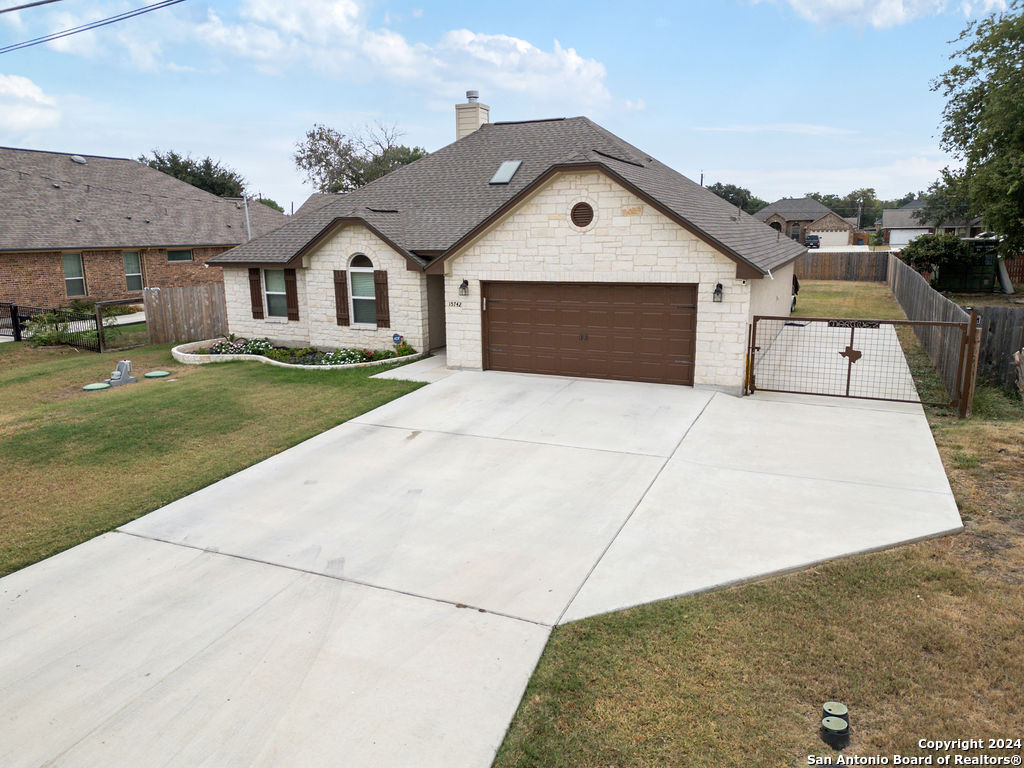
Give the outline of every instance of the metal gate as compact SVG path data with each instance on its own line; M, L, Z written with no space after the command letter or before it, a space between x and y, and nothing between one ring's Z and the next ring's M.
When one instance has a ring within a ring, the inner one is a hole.
M747 367L747 392L764 391L900 402L923 403L957 407L963 417L968 415L977 363L977 336L969 331L977 324L972 314L972 322L907 321L801 317L755 316L751 327ZM897 334L898 327L910 327L920 336L923 332L943 334L945 342L941 347L949 354L942 367L950 374L942 377L948 399L943 401L921 401Z
M92 315L65 309L47 309L0 302L0 335L12 337L14 341L21 341L36 335L41 335L46 344L65 344L100 352L100 342L97 330L98 324L96 317Z

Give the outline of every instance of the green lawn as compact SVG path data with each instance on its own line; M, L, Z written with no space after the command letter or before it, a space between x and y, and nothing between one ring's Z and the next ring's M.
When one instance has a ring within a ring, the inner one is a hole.
M297 371L248 362L185 367L173 360L166 345L100 355L71 349L37 350L24 344L0 343L0 576L112 529L418 387L416 383L370 379L386 367L354 369L350 371ZM100 392L82 392L83 384L104 380L123 356L131 359L138 383ZM171 370L173 379L145 380L142 373L157 369Z
M1024 676L1024 410L1018 397L982 386L971 422L958 421L946 408L928 408L928 416L967 529L962 534L877 554L853 557L781 577L698 596L669 600L556 628L526 692L494 765L503 768L534 766L720 768L727 766L807 766L807 755L832 753L817 736L821 702L836 698L850 705L854 731L849 755L916 754L917 739L997 737L1020 726L1020 683ZM883 284L806 282L799 295L799 314L900 319L903 315ZM912 334L903 340L918 383L935 379Z

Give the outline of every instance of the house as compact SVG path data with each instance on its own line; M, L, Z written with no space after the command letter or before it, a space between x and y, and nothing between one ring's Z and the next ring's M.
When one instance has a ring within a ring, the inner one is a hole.
M230 331L244 337L267 337L283 345L389 347L396 333L418 349L446 348L448 366L695 385L739 391L744 378L748 325L753 314L789 314L794 261L805 249L584 117L489 123L487 108L470 91L468 104L458 105L457 141L360 189L326 200L319 198L285 226L210 260L223 268Z
M852 242L851 237L856 229L856 223L841 217L819 201L809 197L801 198L785 198L775 201L756 213L756 218L802 244L808 235L817 235L821 246L845 246Z
M0 193L5 209L0 232L0 301L44 308L64 306L75 299L107 300L139 297L144 287L166 287L221 282L221 269L207 266L209 259L255 236L268 232L286 222L288 218L264 205L251 201L220 198L134 160L0 147Z
M982 230L980 216L965 221L945 222L941 226L935 221L921 221L916 214L925 204L924 200L916 199L899 208L883 210L881 226L884 242L892 246L900 247L908 244L915 238L921 235L938 233L955 234L961 237L976 237Z

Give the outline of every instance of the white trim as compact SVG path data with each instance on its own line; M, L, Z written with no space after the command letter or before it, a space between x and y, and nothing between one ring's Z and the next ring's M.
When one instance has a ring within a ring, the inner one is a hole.
M282 281L284 278L284 269L267 269L265 268L261 270L262 290L264 305L264 318L276 322L287 321L288 317L287 298L287 285L284 291L269 291L267 287L266 273L270 271L282 272ZM285 315L271 315L269 308L269 295L285 296Z
M376 287L373 278L375 267L369 256L361 252L356 252L350 257L348 263L348 292L350 319L349 327L358 330L377 330L377 322L365 323L356 321L355 304L357 297L355 296L352 278L353 273L370 274L371 280L374 284L374 297L358 297L359 301L365 302L372 301L376 318ZM361 256L371 262L371 267L352 267L352 261Z

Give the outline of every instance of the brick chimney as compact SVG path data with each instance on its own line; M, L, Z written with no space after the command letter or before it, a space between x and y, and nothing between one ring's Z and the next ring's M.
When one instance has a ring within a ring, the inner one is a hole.
M456 139L461 139L480 128L484 124L489 123L489 106L479 102L479 92L475 90L470 90L466 92L467 103L455 105L456 115Z

